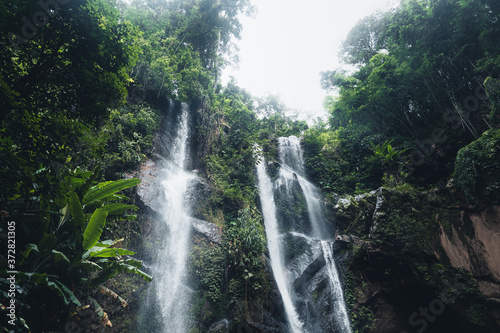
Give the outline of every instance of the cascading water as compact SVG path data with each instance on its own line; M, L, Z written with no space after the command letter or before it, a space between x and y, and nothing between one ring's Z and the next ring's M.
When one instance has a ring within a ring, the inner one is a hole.
M160 167L157 177L158 195L153 207L158 214L155 230L156 235L160 244L156 244L152 250L153 261L150 268L155 279L148 290L146 304L143 305L140 331L170 333L184 333L188 331L189 296L191 292L185 283L191 224L189 214L190 210L188 196L190 187L194 182L196 176L186 170L188 161L189 119L189 107L182 102L179 110L172 106L176 104L171 101L168 114L169 119L165 123L161 139L166 152L160 162Z
M325 259L334 300L335 300L334 306L334 310L336 313L335 317L338 318L337 324L342 332L347 333L351 332L349 321L346 309L344 303L344 298L343 294L342 289L333 255L332 244L327 241L321 240L321 246Z
M269 177L266 172L265 161L261 161L257 166L257 172L261 203L266 232L268 246L273 274L280 293L282 297L290 331L294 333L299 333L303 332L302 325L293 304L289 287L290 283L286 276L286 269L283 264L282 255L282 251L280 243L280 234L278 231L278 224L276 218L276 211L273 195L273 185Z
M277 180L273 184L266 173L264 161L257 166L262 209L268 238L272 267L275 278L282 296L289 323L292 332L297 332L292 329L297 322L301 324L295 328L300 332L309 332L313 333L320 331L351 333L341 285L333 255L332 243L333 231L328 229L325 218L324 205L318 189L305 178L304 163L299 138L293 137L279 138L280 167ZM315 307L311 305L311 287L300 288L305 273L311 275L312 268L319 259L324 263L324 275L327 280L331 290L331 299L326 303L330 304L332 323L326 323L327 319L319 313L325 304ZM308 253L298 253L294 248L300 247L309 248ZM277 211L281 211L281 221L276 219ZM306 210L307 219L296 215L304 215L303 210ZM276 199L282 206L279 210L276 206ZM284 244L280 244L278 239L287 239ZM289 262L283 259L284 253L289 257ZM276 252L277 259L273 260L272 252ZM287 279L281 278L287 274ZM274 262L279 260L279 265Z
M334 316L337 320L337 326L342 333L349 333L351 332L347 313L344 300L342 288L333 255L332 246L331 242L326 240L328 234L325 226L324 215L321 196L317 188L311 183L304 178L304 165L300 141L296 136L278 138L279 142L281 169L289 169L282 175L289 176L290 171L295 175L303 191L306 202L309 218L312 230L311 234L312 238L320 239L321 247L326 264L329 280L331 286L333 299Z
M303 157L299 139L294 136L289 137L283 137L279 138L279 147L281 168L280 169L280 177L282 182L289 182L296 179L301 187L306 201L308 214L310 219L311 227L311 236L317 238L322 238L326 235L325 224L322 217L323 213L321 195L315 186L304 178L305 175Z

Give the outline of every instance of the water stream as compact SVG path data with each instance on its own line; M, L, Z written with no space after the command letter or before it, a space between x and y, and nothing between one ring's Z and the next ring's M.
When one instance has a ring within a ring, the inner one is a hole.
M277 179L273 182L267 174L264 160L257 167L257 171L262 209L269 245L273 273L284 303L286 315L291 332L307 332L314 333L327 325L332 332L332 328L341 333L351 333L342 287L338 274L333 252L333 230L328 228L325 216L324 202L318 189L305 178L305 170L300 141L297 137L293 137L279 138L279 162L280 166ZM311 300L311 295L304 295L304 287L300 292L296 290L301 283L293 280L299 278L317 259L316 255L322 256L325 268L325 275L331 290L331 299L329 303L333 312L332 316L334 323L318 323L318 321L328 321L317 312L322 310L314 309L310 306ZM296 208L293 214L289 212L283 214L282 221L277 221L275 196L286 206L280 209L287 211ZM300 239L305 240L310 249L309 254L305 253L297 256L293 248L298 246ZM301 215L301 207L307 210L307 225L299 218L291 217L291 215ZM292 261L288 262L284 259L285 247L295 255ZM280 240L287 239L289 243L281 244ZM294 231L294 227L302 229ZM283 238L284 234L291 238Z
M271 265L274 278L282 297L290 332L295 333L303 333L303 325L300 321L292 300L290 288L290 282L286 277L287 272L283 262L280 234L278 231L278 223L276 217L276 206L274 202L273 189L273 185L270 178L266 172L265 161L261 161L257 166L257 173L259 185L260 198L265 226L269 253L270 255Z
M189 214L190 208L188 197L189 189L196 179L195 175L187 171L188 157L189 127L189 107L183 103L176 109L171 101L168 113L169 118L165 123L162 135L163 146L166 147L166 152L159 163L160 168L157 175L158 195L153 208L159 214L154 231L158 240L153 250L156 254L150 268L155 279L148 290L146 303L142 315L141 330L150 332L179 333L185 333L188 329L188 316L191 290L186 286L186 271L191 227Z

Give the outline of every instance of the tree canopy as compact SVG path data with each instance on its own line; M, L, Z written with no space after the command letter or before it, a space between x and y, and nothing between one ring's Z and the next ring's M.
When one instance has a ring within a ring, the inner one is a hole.
M406 0L402 0L397 8L374 14L359 21L343 43L340 55L344 62L344 68L323 72L321 78L323 87L333 93L324 103L330 114L329 121L332 129L341 131L361 128L379 144L386 140L394 140L394 145L400 149L408 149L405 172L420 179L424 183L429 182L429 177L441 177L452 172L452 160L459 149L478 137L483 132L497 123L497 115L489 105L495 101L488 99L484 81L489 76L494 83L499 74L498 63L500 27L498 4L493 1ZM363 146L369 148L367 140Z

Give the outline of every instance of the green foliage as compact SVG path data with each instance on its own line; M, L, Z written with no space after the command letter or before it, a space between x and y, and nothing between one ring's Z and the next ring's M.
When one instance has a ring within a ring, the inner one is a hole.
M241 209L254 202L255 197L254 176L254 144L258 128L255 115L249 108L248 101L235 87L230 85L224 93L217 96L211 111L204 114L198 132L201 139L211 141L210 152L207 152L202 161L212 191L209 202L215 210L222 209L227 214L236 213Z
M480 138L460 150L457 155L453 177L456 185L466 196L469 201L476 201L481 200L487 202L495 202L498 198L498 192L500 188L500 169L498 162L500 159L500 130L496 129L492 129L485 132Z
M195 306L193 306L191 314L199 326L206 330L213 322L222 317L227 309L227 304L225 304L226 289L224 276L227 264L226 261L226 253L220 245L210 246L202 244L196 244L192 249L190 269L193 282L199 291L197 295Z
M63 199L60 194L68 190L64 179L71 169L96 160L103 142L96 139L98 121L107 118L110 105L119 105L124 102L129 79L127 72L136 61L139 50L136 43L137 33L129 23L122 20L114 2L99 0L86 1L78 0L55 6L55 10L46 13L38 3L22 0L3 4L0 16L0 106L3 111L0 116L0 159L6 163L0 172L1 186L4 190L0 197L0 205L9 209L14 205L27 205L34 209L37 204L29 199L44 195L57 202ZM30 20L37 16L39 21L44 15L46 20L36 27ZM12 203L14 197L24 202ZM25 28L30 25L34 30Z
M382 193L385 206L382 211L371 233L374 240L374 244L383 248L389 253L397 257L418 256L421 252L431 250L434 238L438 233L439 225L432 215L433 207L428 207L425 201L427 199L414 190L388 189L384 189Z
M259 290L263 287L259 282L261 270L263 265L263 253L265 249L266 239L262 220L258 211L246 208L240 211L236 219L228 221L225 232L225 240L224 245L228 254L229 266L233 273L237 276L243 277L245 281L245 286L250 285L255 292Z
M134 70L136 82L158 97L165 96L187 102L194 102L212 93L217 83L221 68L229 61L233 44L232 39L240 37L240 30L239 13L251 14L252 8L248 0L228 1L219 2L208 0L185 1L179 0L162 4L153 1L145 2L135 1L123 11L125 18L140 28L143 33L138 43L143 51Z
M138 166L140 162L144 161L151 152L154 133L158 129L161 118L158 111L145 104L127 104L122 107L111 111L109 121L106 122L102 128L101 136L105 143L105 150L102 155L104 173L106 179L121 178L124 170L129 170Z
M362 333L369 332L373 325L374 319L373 309L366 305L356 306L356 297L364 291L358 290L359 286L364 282L361 277L354 275L353 270L348 270L346 274L344 282L345 284L345 288L344 295L350 321L352 332L357 333ZM363 247L358 249L354 249L353 251L358 251L364 252Z
M91 217L85 230L83 236L83 241L82 246L84 250L88 250L96 245L102 233L106 220L108 213L104 208L100 208L95 210Z
M229 315L234 316L241 310L242 304L247 304L261 298L267 286L265 281L267 277L264 271L264 253L266 246L265 232L259 212L254 208L247 207L239 211L236 218L229 218L225 221L223 241L221 245L209 243L197 242L193 248L191 257L190 268L192 282L198 291L195 304L191 314L196 320L197 326L201 331L205 331L216 321Z
M322 74L322 83L325 89L336 91L336 96L326 98L325 105L330 114L331 130L353 127L366 129L370 133L395 142L398 147L416 149L427 138L432 138L432 150L436 154L427 154L426 160L415 167L436 172L417 172L410 174L410 181L423 183L436 181L431 177L447 177L452 171L451 161L458 150L473 140L477 134L488 128L481 116L491 106L487 102L481 86L485 73L497 71L499 49L498 36L500 31L497 22L499 18L498 6L489 1L407 0L401 2L400 6L384 13L377 13L360 21L351 31L343 46L342 53L345 64L356 65L356 69L350 72L340 69ZM495 113L494 78L488 82L489 98ZM446 133L443 140L434 140L433 133L437 130ZM351 139L361 142L364 138L355 136ZM392 170L395 181L399 182L396 172ZM458 130L461 124L466 131ZM496 123L496 117L492 116L492 122Z
M500 80L491 78L493 77L489 77L484 81L485 90L491 102L491 107L490 120L493 125L498 125L500 122Z
M357 65L363 65L369 62L371 58L377 54L382 49L386 47L383 35L390 21L390 12L377 12L360 20L350 31L346 39L342 44L341 55L343 61L348 64ZM338 86L337 82L334 81L330 82L331 86Z
M402 154L408 149L398 150L394 149L391 144L392 140L390 142L386 140L381 145L376 145L372 142L370 142L370 145L376 158L380 160L382 164L386 169L391 177L395 177L396 185L400 182L402 174L402 169L406 163L403 162L403 158Z
M51 307L61 302L68 306L72 304L80 306L80 302L76 295L90 286L96 286L120 272L134 273L149 281L153 278L140 270L142 262L122 256L133 256L134 252L114 247L115 243L111 240L100 240L107 218L114 216L126 216L126 210L137 210L137 206L120 203L127 197L116 194L120 191L138 185L139 179L133 179L93 184L97 177L98 169L93 172L83 172L77 168L71 178L72 187L66 198L66 206L56 212L48 209L32 212L19 212L12 218L20 225L28 226L32 223L39 224L43 231L27 235L28 244L18 243L19 248L23 248L22 257L16 266L16 282L22 291L18 295L18 314L29 320L27 324L43 327L53 327L62 324L56 320L40 324L43 317L42 307ZM2 270L2 282L6 281L7 271ZM34 307L39 310L33 312ZM65 320L64 316L58 320Z
M305 162L308 173L312 180L320 186L326 194L334 195L334 193L355 193L380 186L383 174L382 165L372 158L372 152L369 142L379 141L379 136L373 134L365 128L352 126L338 128L334 131L324 128L314 128L307 131L304 135L303 145Z

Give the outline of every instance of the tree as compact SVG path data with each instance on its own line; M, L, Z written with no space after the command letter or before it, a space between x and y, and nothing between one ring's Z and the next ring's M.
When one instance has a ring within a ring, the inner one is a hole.
M3 190L0 196L0 204L5 205L9 198L24 197L33 197L40 193L53 192L56 201L60 192L55 187L64 185L59 181L67 171L84 161L91 160L99 146L93 141L95 125L107 117L110 105L118 105L124 101L129 81L127 71L132 68L138 53L135 30L127 22L123 21L112 2L102 0L61 2L35 2L20 0L2 4L0 19L0 106L2 110L0 117L2 137L0 144L0 159L7 162L0 172Z
M341 59L347 64L358 66L366 65L372 57L386 47L384 37L384 33L390 21L390 12L378 12L360 20L349 32L346 39L343 41L340 53Z

